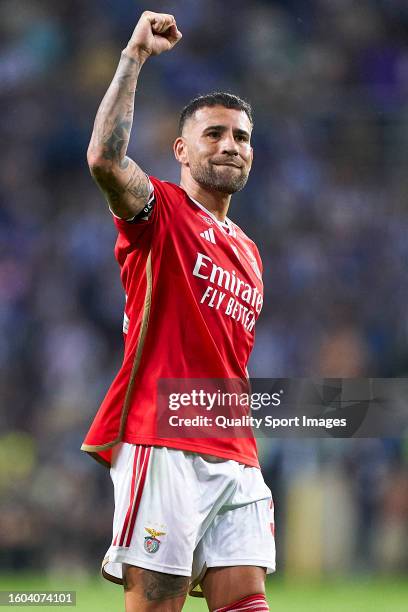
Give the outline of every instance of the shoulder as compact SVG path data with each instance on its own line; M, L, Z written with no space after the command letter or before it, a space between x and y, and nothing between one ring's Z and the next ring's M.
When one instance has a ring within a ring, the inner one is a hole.
M237 237L249 248L255 253L259 255L258 247L252 239L236 224L232 222L231 222L234 229Z
M247 236L241 228L235 224L233 224L235 229L237 238L239 238L241 244L249 257L249 259L257 263L253 266L259 278L261 278L263 270L263 266L262 259L257 246L253 240Z

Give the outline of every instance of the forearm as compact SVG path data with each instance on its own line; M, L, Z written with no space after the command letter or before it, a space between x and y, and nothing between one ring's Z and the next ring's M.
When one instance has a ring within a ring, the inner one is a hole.
M126 50L122 52L120 61L112 81L101 103L96 116L93 130L88 150L88 161L90 166L101 165L105 166L107 170L112 170L116 166L123 170L127 168L129 161L126 157L126 152L128 147L133 120L135 91L138 78L144 59L137 57L128 57Z
M148 202L149 194L149 179L137 164L126 156L133 120L135 91L139 74L142 66L149 57L170 50L180 40L182 35L178 30L173 16L145 11L141 16L125 49L122 53L119 64L113 79L102 101L97 113L87 155L88 162L92 176L108 200L111 210L119 217L129 219L138 214Z

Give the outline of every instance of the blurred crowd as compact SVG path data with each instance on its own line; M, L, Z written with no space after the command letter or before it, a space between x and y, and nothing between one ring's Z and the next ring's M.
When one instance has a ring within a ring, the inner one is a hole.
M72 569L96 572L98 561L109 545L113 498L107 472L79 451L84 434L121 361L124 298L113 253L115 231L106 204L90 177L86 162L86 151L96 111L139 14L146 9L173 13L184 36L174 52L149 60L141 73L129 153L149 174L178 183L179 169L171 153L180 108L193 96L215 90L230 91L250 100L254 109L254 165L246 190L234 196L230 215L258 245L265 265L265 306L258 326L250 373L259 377L406 377L408 370L408 172L408 3L404 0L287 0L218 2L214 0L152 1L146 5L134 0L2 1L0 8L0 124L3 146L0 168L0 497L0 569ZM330 491L315 513L311 502L307 527L327 544L326 534L336 533L340 544L322 555L321 570L402 571L408 567L407 551L402 548L408 525L407 442L403 440L262 441L261 448L266 477L275 494L280 567L306 570L296 554L303 536L292 542L306 515L296 517L297 500ZM346 530L350 546L344 554Z

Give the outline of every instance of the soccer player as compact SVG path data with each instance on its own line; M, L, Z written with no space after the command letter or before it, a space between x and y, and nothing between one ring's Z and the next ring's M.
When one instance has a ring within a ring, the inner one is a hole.
M124 586L126 612L175 612L182 609L188 592L200 589L211 611L244 610L248 612L269 610L265 597L265 574L275 570L275 555L272 495L261 474L254 437L206 438L159 436L157 429L157 384L160 379L247 379L247 364L254 340L254 325L262 305L261 261L255 245L227 216L231 195L245 186L254 156L251 147L252 118L250 105L234 95L221 92L198 97L185 107L180 117L180 133L174 144L174 154L181 167L180 186L149 176L126 154L133 119L135 91L140 70L149 57L171 50L182 38L173 15L143 12L121 57L117 70L98 111L88 151L90 172L109 203L118 234L115 250L126 295L123 332L125 339L124 360L86 436L82 449L111 469L115 498L112 542L102 565L103 576Z

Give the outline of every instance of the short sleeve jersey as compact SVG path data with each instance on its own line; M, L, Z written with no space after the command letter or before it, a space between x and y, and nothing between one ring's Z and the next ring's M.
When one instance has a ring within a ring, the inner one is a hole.
M257 248L238 226L227 219L223 224L198 202L190 198L180 186L149 177L153 188L154 205L148 219L132 222L114 218L118 233L115 251L126 296L123 331L125 343L123 364L104 398L81 448L106 465L110 465L112 448L119 442L164 446L231 459L252 466L259 466L255 438L163 438L157 434L157 384L160 379L246 379L248 361L254 342L254 329L263 301L262 265Z

